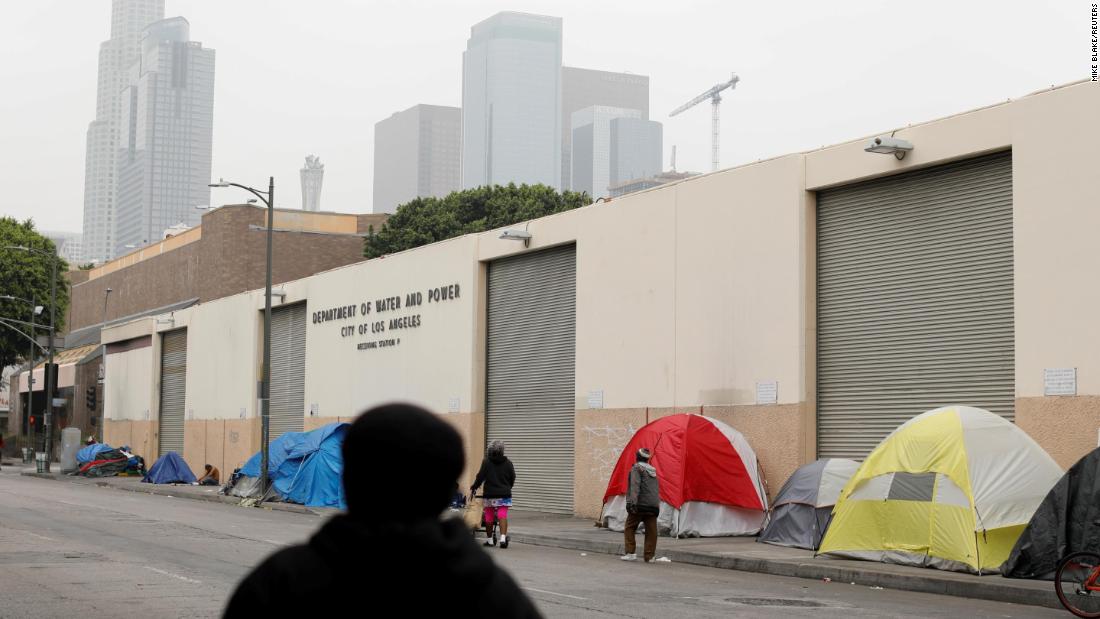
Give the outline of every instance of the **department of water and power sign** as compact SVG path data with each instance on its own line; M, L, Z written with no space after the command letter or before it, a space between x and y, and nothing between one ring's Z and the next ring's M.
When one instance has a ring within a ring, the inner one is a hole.
M360 350L370 350L398 346L402 340L395 334L418 328L423 324L422 312L431 306L459 299L461 290L458 283L428 289L342 305L314 311L311 320L314 325L330 322L345 323L339 326L340 337L361 339L369 336L368 341L359 341L356 347Z

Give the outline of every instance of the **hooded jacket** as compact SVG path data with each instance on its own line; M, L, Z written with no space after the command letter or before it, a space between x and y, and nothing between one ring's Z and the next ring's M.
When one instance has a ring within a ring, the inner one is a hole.
M628 489L626 497L627 511L631 513L654 515L659 514L660 508L659 483L656 469L651 465L645 462L635 462L629 474Z
M484 482L485 488L483 494L484 498L511 498L516 477L513 465L509 459L502 454L492 454L484 459L474 481L472 488L475 492Z
M533 617L540 617L539 612L514 581L477 545L461 520L424 519L411 523L368 523L341 514L332 518L304 545L293 546L273 554L241 582L229 602L224 617L291 616L314 616L323 610L343 609L341 614L366 615L391 607L392 613L408 616Z

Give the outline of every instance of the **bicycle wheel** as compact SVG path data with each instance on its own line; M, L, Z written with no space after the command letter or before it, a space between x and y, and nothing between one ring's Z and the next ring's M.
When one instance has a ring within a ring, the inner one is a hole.
M1100 618L1100 554L1091 552L1078 552L1069 555L1062 560L1055 575L1055 587L1057 596L1064 607L1076 616L1086 618Z

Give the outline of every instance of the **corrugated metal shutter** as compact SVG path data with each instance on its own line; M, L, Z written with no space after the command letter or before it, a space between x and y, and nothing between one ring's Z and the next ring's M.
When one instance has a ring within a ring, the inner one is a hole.
M574 477L576 271L575 246L571 245L493 261L488 270L488 309L487 440L504 440L507 454L516 467L517 481L513 496L514 505L523 508L562 513L573 513Z
M302 432L305 414L304 393L306 325L306 303L299 303L294 305L272 309L272 318L270 413L270 440L274 440L286 432Z
M173 450L182 456L184 448L184 431L186 383L187 343L187 329L181 329L163 333L161 343L160 394L159 425L159 455L163 455Z
M863 458L899 424L924 411L953 403L976 406L1014 419L1014 352L1012 168L1010 153L1001 153L819 192L817 210L817 373L818 457Z

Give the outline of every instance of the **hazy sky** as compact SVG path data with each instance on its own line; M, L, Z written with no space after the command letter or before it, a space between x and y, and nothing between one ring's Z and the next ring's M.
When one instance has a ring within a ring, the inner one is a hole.
M371 208L374 122L417 103L460 105L461 57L471 25L502 9L562 16L564 65L645 74L651 77L651 118L665 123L665 163L672 145L678 145L678 170L709 171L710 113L706 104L669 120L667 112L736 72L742 80L722 104L722 167L854 138L1000 101L1088 76L1090 0L1015 3L1000 1L723 1L576 0L515 2L451 0L166 0L166 16L182 15L190 21L192 38L217 51L213 175L257 186L276 176L278 206L297 209L301 203L298 172L306 154L317 154L326 165L322 203L324 210L368 213ZM110 0L0 0L0 214L34 218L43 229L80 231L82 224L85 132L94 116L98 45L109 37ZM242 201L247 196L215 192L215 203Z

